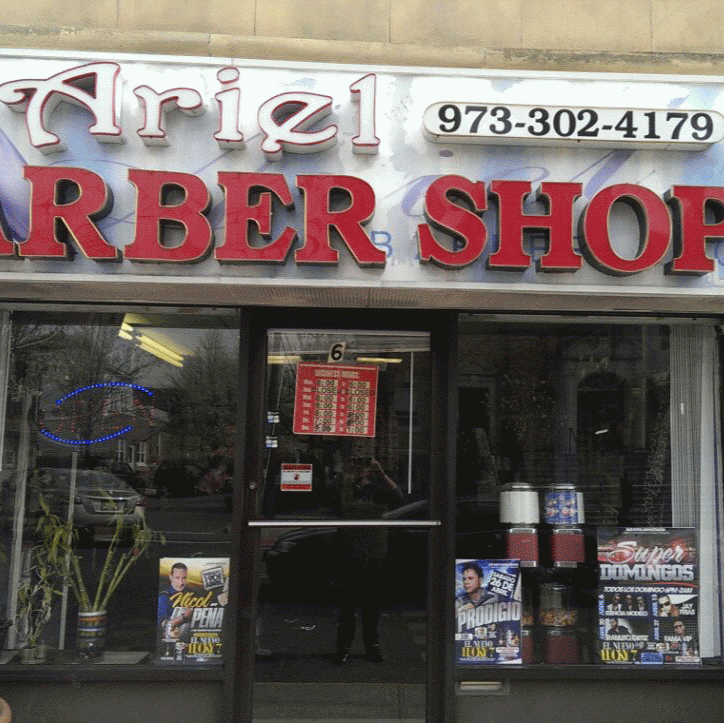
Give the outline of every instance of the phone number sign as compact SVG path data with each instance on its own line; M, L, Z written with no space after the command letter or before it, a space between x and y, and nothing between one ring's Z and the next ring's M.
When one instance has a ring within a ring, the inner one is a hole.
M377 366L354 365L344 366L333 364L300 363L297 367L293 433L298 434L368 437L375 437L375 425L378 378Z
M724 138L724 117L715 111L686 109L606 108L526 105L465 102L439 102L427 107L423 119L424 133L430 141L438 143L491 144L516 144L562 146L574 142L580 146L595 147L630 147L639 148L656 147L671 150L703 150Z

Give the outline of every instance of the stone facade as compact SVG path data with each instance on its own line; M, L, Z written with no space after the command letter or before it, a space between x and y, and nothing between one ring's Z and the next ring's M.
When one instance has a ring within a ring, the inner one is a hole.
M0 33L0 47L118 52L393 65L577 71L706 74L716 75L723 72L724 4L715 0L701 0L694 6L672 0L610 0L606 3L589 0L461 0L449 4L422 2L418 0L369 0L363 3L334 0L211 0L181 3L170 0L97 0L91 4L83 0L30 0L25 3L5 5Z

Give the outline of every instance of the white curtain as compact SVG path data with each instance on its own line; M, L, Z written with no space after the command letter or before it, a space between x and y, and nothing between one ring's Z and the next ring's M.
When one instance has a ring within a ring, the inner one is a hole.
M672 522L675 527L698 527L699 577L699 620L701 657L710 657L721 653L722 615L720 577L722 550L719 532L721 528L721 465L718 453L721 441L719 425L719 366L714 326L675 326L671 327L671 401L672 487Z

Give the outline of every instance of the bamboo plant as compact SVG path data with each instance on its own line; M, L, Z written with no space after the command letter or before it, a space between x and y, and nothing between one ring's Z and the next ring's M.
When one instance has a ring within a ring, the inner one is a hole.
M76 598L80 612L90 612L106 610L109 600L141 554L145 553L154 540L163 540L146 525L145 521L130 524L119 515L116 519L114 530L105 555L99 575L93 581L93 588L82 567L82 557L77 550L78 535L71 522L63 522L55 516L52 552L53 565L67 583ZM122 548L121 543L126 537L130 537L131 542L129 546Z
M106 610L110 599L139 556L145 552L156 536L144 522L137 522L129 525L119 516L116 521L114 532L106 552L105 558L93 592L86 583L81 566L81 558L75 553L71 554L68 580L76 598L81 612ZM124 550L118 546L125 534L130 534L132 544Z
M51 512L45 500L41 497L40 502L41 514L35 527L33 543L29 551L28 564L18 589L15 621L24 641L24 648L35 648L40 641L44 629L51 617L55 598L60 596L65 576L55 563L56 550L61 542L61 520Z

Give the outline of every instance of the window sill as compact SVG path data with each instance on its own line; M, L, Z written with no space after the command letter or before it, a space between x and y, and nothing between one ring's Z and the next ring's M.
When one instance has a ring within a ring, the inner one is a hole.
M33 664L22 664L18 662L18 656L12 651L1 651L0 680L27 680L55 682L70 681L102 681L107 680L130 681L162 681L180 679L218 681L223 680L224 670L222 665L175 665L153 663L150 653L106 653L102 659L92 662L78 659L74 652L50 651L47 662L40 662Z
M717 664L707 664L698 666L686 665L591 665L535 665L495 666L455 668L455 682L470 681L482 681L502 679L538 681L607 681L651 681L674 680L679 682L692 681L724 681L724 665L717 661Z

